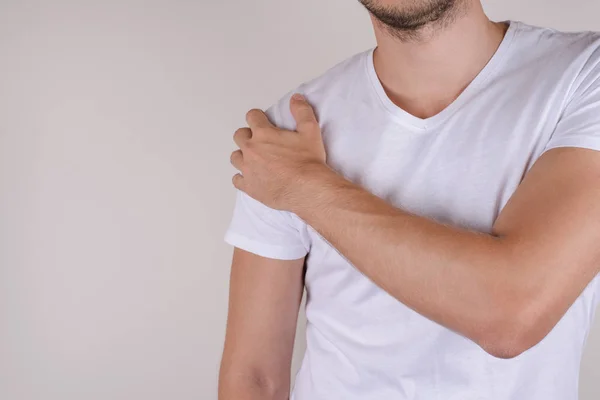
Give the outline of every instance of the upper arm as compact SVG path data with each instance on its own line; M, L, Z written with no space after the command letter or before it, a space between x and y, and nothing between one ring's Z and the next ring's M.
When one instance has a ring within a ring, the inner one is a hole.
M311 240L306 224L292 213L271 209L238 190L233 216L225 237L226 242L235 247L231 272L229 310L224 352L221 367L219 394L220 400L265 399L270 398L287 399L289 395L291 361L299 306L303 295L304 259L310 249ZM289 103L289 94L268 110L267 114L273 123L282 128L288 128L293 118L282 110Z
M283 260L295 260L303 258L307 255L310 249L311 241L306 224L296 216L289 212L271 209L241 191L237 191L237 197L232 219L226 234L225 239L230 245L264 257ZM292 94L288 94L276 104L265 111L272 123L281 128L289 129L293 120L289 108L289 98Z
M600 152L588 149L574 148L559 148L546 152L536 163L501 213L494 226L494 232L507 247L512 280L517 283L510 286L514 292L510 297L515 301L514 310L518 310L527 335L525 348L531 347L545 337L554 327L599 272L600 266Z
M532 326L529 330L534 342L543 338L557 323L600 271L600 67L596 60L600 59L600 50L584 67L575 85L575 90L542 154L528 173L501 213L494 226L493 231L508 247L509 260L515 269L510 271L520 285L518 293L526 293L526 297L512 296L520 299L520 307L526 311L521 315Z
M291 362L299 307L303 292L303 280L304 260L279 260L266 258L235 248L231 272L229 310L219 389L221 399L242 398L240 393L255 390L270 393L282 393L281 398L287 398L290 382ZM255 398L246 393L247 398Z
M226 242L235 247L230 280L230 299L226 338L220 376L219 395L220 400L267 399L287 399L289 395L291 362L298 312L303 292L304 260L310 249L311 241L306 224L292 213L271 209L238 190L233 216L225 237ZM282 121L275 106L267 112L274 122L280 127Z

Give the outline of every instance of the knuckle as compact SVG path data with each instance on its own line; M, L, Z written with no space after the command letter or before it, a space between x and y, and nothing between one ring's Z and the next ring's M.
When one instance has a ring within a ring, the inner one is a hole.
M246 115L247 120L248 119L251 119L257 116L261 111L255 108L250 110L249 110Z
M256 146L255 142L251 141L247 141L244 146L244 151L252 153L256 148Z
M306 127L312 129L317 129L319 128L319 124L312 118L307 118L305 122Z
M315 131L319 129L320 129L319 124L315 121L312 119L305 119L301 121L299 125L301 125L302 129L306 130Z
M234 134L233 139L236 144L241 147L251 138L251 131L247 128L241 128L237 130L236 130Z
M242 179L241 175L237 174L232 177L232 182L235 187L238 188L241 186L241 179Z
M247 134L252 131L249 128L245 127L241 127L235 131L235 134L241 136L247 135Z
M272 127L263 127L258 130L259 134L259 137L262 142L267 142L273 140L274 136L275 138L279 132L280 131L276 128Z
M311 118L314 114L314 111L312 107L310 105L306 104L305 104L301 106L301 111L304 115L311 116Z

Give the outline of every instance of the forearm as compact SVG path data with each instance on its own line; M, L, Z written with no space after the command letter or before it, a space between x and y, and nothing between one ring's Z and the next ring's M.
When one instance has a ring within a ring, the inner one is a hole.
M544 154L529 171L494 223L490 233L472 232L444 225L397 209L347 181L326 166L327 157L319 124L312 108L301 96L294 96L289 107L297 123L297 131L283 130L273 126L263 112L254 109L247 114L248 128L237 131L234 138L240 149L232 154L231 162L241 172L233 178L234 186L271 208L293 212L314 228L373 282L419 313L474 340L490 353L510 357L528 349L544 338L560 320L599 272L598 244L600 237L597 222L600 217L598 174L600 159L596 152L573 149L555 149Z
M294 211L333 245L358 269L384 290L419 313L480 343L489 337L489 330L503 323L504 314L512 311L510 302L514 302L514 309L523 308L521 294L527 293L526 288L518 288L527 282L519 272L517 258L503 238L487 234L462 230L434 222L428 219L403 212L335 174L327 174L326 178L307 181L302 193L308 201L298 203Z

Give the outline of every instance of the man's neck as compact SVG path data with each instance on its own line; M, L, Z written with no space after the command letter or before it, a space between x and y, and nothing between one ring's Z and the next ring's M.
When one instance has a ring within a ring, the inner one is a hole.
M484 13L479 2L466 10L448 25L426 27L408 40L401 40L399 35L394 35L378 21L374 20L374 24L377 46L374 55L374 64L378 75L390 99L407 112L421 118L428 118L439 113L454 101L487 64L498 48L506 31L506 25L491 22Z

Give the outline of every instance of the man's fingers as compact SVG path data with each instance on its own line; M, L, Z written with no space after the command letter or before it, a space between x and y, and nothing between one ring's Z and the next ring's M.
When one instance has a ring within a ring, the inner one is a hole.
M241 150L237 150L232 153L230 159L231 164L237 169L237 170L242 171L243 161L243 154Z
M240 128L235 132L233 137L234 141L239 148L243 148L248 141L252 138L252 132L250 128Z
M301 133L312 134L319 133L320 129L314 110L302 95L298 94L294 94L291 99L290 104L290 109L296 121L297 127L297 131Z
M269 120L266 114L262 110L256 109L251 109L246 115L246 120L251 130L253 131L261 129L270 128L274 127Z
M244 179L242 175L241 174L237 174L233 176L232 181L234 187L239 190L244 191Z

